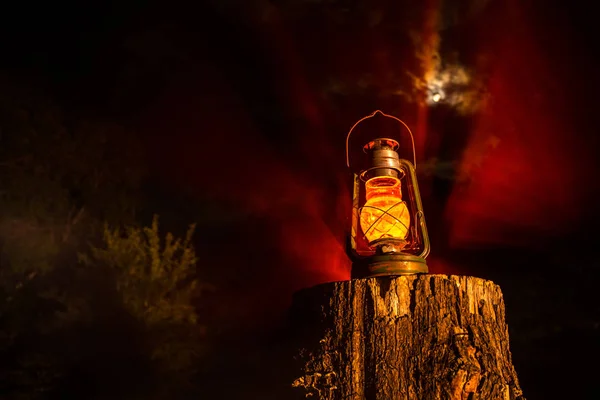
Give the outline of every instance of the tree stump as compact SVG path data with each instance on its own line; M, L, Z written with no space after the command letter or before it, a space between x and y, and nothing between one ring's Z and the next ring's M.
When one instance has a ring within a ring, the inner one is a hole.
M330 283L303 290L295 294L292 312L298 339L297 373L293 386L316 399L335 399L496 400L524 400L511 359L503 298L500 288L493 282L474 277L437 275L414 275L410 276L378 277Z

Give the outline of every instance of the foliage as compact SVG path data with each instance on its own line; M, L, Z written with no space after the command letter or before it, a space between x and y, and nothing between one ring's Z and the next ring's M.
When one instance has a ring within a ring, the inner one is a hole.
M168 390L172 393L173 387L185 387L185 380L192 374L205 343L205 327L200 325L193 302L204 286L196 281L196 255L192 243L193 225L184 237L159 233L157 216L149 227L136 227L144 168L141 146L134 135L118 124L99 118L66 113L53 101L26 87L15 85L0 76L0 398L46 398L51 393L61 398L88 396L91 386L99 397L101 390L110 399L134 391ZM148 384L148 378L158 374L159 378Z
M35 398L34 393L42 396L66 376L68 367L82 357L86 348L73 346L75 352L65 347L65 338L87 325L93 325L95 317L90 308L91 297L80 282L76 265L78 248L94 237L105 221L116 224L133 220L139 198L138 193L143 172L141 156L133 135L117 124L99 118L65 113L57 103L24 86L0 77L0 397L11 398L23 392L29 398Z
M204 328L196 325L198 321L193 299L207 285L200 285L195 278L197 257L191 241L195 226L191 225L183 238L177 238L169 232L162 239L159 231L158 216L155 215L150 227L142 227L130 226L124 229L105 227L103 247L92 246L88 254L79 254L83 264L107 267L114 273L117 290L127 311L143 325L149 339L150 352L153 359L158 360L170 370L181 370L190 367L202 344L198 337L204 332Z

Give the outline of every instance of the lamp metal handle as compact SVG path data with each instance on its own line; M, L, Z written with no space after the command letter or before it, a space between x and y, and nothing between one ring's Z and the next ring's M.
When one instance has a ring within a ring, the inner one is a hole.
M398 118L394 116L385 113L380 110L377 110L372 113L362 118L355 123L351 128L347 135L346 142L346 157L347 167L350 168L350 163L349 144L350 136L357 125L358 125L365 120L373 117L379 113L383 116L393 119L400 123L407 129L409 133L411 138L413 155L413 162L415 170L416 168L416 153L415 148L414 137L412 132L408 125Z

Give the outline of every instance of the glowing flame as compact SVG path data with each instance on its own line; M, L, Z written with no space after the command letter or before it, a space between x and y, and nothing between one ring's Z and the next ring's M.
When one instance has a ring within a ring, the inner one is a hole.
M408 232L408 228L410 224L410 216L405 202L402 201L400 182L397 178L391 177L375 177L366 182L366 196L367 200L361 211L360 217L361 227L369 243L377 240L389 238L398 239L406 239Z

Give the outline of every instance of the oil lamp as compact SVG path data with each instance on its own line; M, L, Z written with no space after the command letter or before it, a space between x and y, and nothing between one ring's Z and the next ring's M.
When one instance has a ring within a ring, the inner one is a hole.
M398 118L377 110L371 114L361 119L352 126L346 138L346 162L353 175L352 224L350 238L350 251L356 266L365 268L368 276L405 275L429 272L425 259L429 253L430 247L425 220L416 177L416 159L413 135L409 127ZM395 120L406 128L411 138L414 164L398 156L399 142L390 138L376 138L363 145L363 152L367 155L366 162L359 169L350 162L351 149L350 144L351 135L357 125L378 114Z

